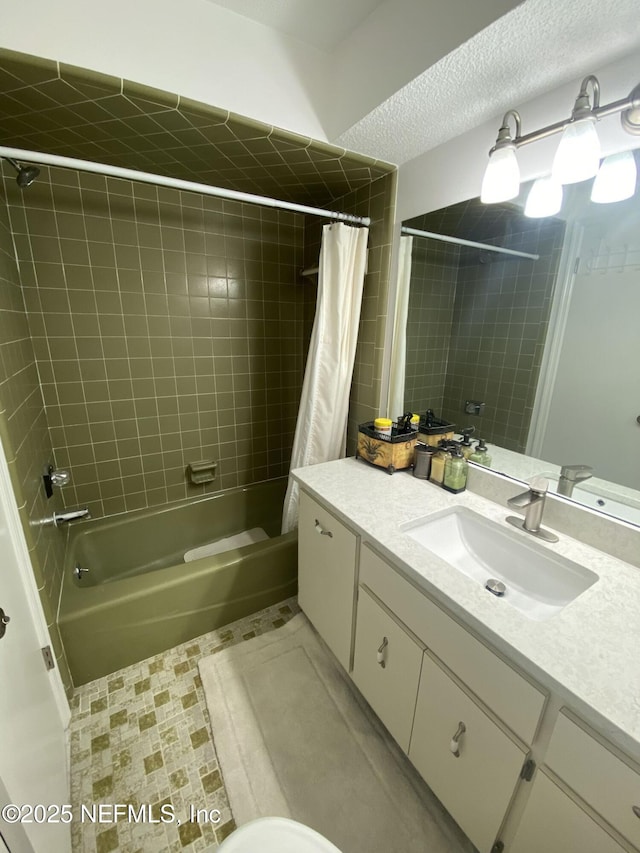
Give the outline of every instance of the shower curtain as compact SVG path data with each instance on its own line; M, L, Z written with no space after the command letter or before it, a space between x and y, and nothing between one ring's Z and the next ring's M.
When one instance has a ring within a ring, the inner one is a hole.
M357 339L365 271L368 229L352 227L341 222L323 226L320 256L316 312L310 343L294 439L290 470L297 468L341 458L345 456L348 406ZM282 532L286 533L297 526L298 512L298 486L290 476L283 509Z
M411 273L411 264L413 237L404 235L400 240L399 261L396 299L396 309L392 342L388 409L389 417L394 418L404 413L405 399L406 341L406 334Z

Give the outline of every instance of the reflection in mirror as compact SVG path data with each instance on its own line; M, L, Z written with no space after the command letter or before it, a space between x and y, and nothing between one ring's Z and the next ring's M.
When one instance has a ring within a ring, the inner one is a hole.
M565 200L559 215L536 220L523 215L527 188L514 201L488 206L475 199L404 221L398 287L396 329L392 355L390 417L406 411L423 412L429 408L461 430L474 425L474 439L483 438L492 446L493 468L521 480L542 473L550 479L550 488L588 505L640 525L640 273L640 196L613 204L595 204L590 201L591 181L565 187ZM454 243L416 235L416 231L454 237ZM500 254L491 247L503 247L520 254ZM471 246L466 242L486 244L491 248Z

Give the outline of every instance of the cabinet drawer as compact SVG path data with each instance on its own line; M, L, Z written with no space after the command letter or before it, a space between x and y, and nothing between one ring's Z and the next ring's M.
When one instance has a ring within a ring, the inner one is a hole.
M409 752L409 757L438 798L481 853L489 853L515 790L526 755L425 652L423 662L414 723ZM465 728L459 739L459 756L452 752L452 739L463 723Z
M300 492L298 547L299 564L298 571L299 590L298 594L299 604L319 633L345 669L349 669L350 663L356 572L356 535L321 505L304 492Z
M361 589L358 600L354 662L352 676L356 685L402 749L408 752L422 662L423 650L402 628L367 592Z
M507 847L509 853L555 853L625 853L622 847L610 836L583 810L542 772L537 772L532 791L514 839Z
M546 700L545 695L456 622L426 596L420 593L391 566L365 545L361 548L360 567L360 583L368 586L429 649L439 658L516 734L527 744L531 744Z
M636 846L640 848L640 819L632 810L634 806L640 809L640 775L565 714L561 712L555 725L545 762L547 766L620 833Z

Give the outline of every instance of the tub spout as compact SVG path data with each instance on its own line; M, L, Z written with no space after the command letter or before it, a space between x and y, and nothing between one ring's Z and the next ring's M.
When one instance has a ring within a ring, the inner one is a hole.
M90 513L88 508L78 509L79 510L67 511L53 514L53 522L55 526L59 526L65 523L80 519L91 518Z

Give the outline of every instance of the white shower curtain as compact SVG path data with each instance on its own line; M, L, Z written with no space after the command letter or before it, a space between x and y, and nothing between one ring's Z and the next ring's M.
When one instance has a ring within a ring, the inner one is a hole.
M404 413L406 354L406 333L411 273L411 259L413 236L402 236L400 240L400 246L398 276L396 295L396 308L392 344L388 408L389 417L394 418Z
M352 227L341 222L324 226L321 244L316 312L310 343L292 452L291 469L342 458L345 454L348 407L359 324L366 260L368 229ZM286 533L297 526L298 512L298 486L290 476L283 509L282 532Z

